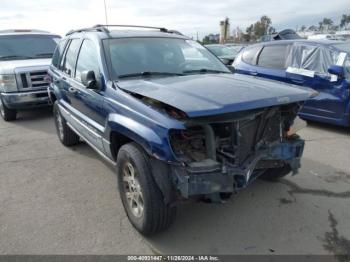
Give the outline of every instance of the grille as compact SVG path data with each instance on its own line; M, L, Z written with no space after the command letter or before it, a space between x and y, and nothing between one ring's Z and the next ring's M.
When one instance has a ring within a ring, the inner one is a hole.
M280 112L270 112L272 111L264 113L255 119L244 123L240 126L239 131L240 135L238 137L240 147L239 148L239 163L242 163L250 155L254 153L258 144L268 144L276 141L280 139L280 125L281 117Z
M48 82L44 79L47 75L47 71L43 70L39 71L37 71L21 73L20 76L21 83L21 87L26 90L31 89L41 89L48 86Z
M227 160L235 164L242 164L249 157L255 154L257 149L260 149L267 145L280 139L280 132L281 114L279 110L273 109L265 110L259 114L256 118L248 120L243 120L232 123L218 124L214 125L214 129L219 136L219 140L218 142L219 146L218 151Z

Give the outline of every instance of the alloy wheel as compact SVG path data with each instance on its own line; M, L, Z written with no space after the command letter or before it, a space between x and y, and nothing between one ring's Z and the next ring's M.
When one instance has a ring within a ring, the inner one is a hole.
M123 170L123 175L124 191L127 202L130 209L132 213L135 217L142 217L144 210L144 204L142 190L138 179L138 175L134 167L130 162L126 162L124 167Z

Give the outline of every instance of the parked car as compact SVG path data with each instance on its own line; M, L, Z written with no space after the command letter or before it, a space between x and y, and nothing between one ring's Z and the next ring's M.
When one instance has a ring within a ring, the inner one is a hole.
M11 121L16 119L17 111L21 109L25 109L49 105L49 101L46 90L49 84L47 80L47 72L51 59L52 55L60 36L43 31L35 30L5 30L0 32L0 114L5 121Z
M309 87L319 92L319 95L307 101L303 107L299 114L303 119L311 120L344 126L350 126L350 42L323 40L314 41L308 40L287 40L285 41L276 41L258 44L249 47L239 54L234 64L235 69L237 73L262 77L276 80L301 86Z
M224 45L234 50L237 54L243 49L247 46L249 45L247 44L235 44L229 43L231 44L226 44Z
M53 82L47 90L54 105L54 116L58 137L64 146L73 146L83 139L107 161L115 166L122 202L131 223L141 234L150 235L167 228L175 218L176 204L180 201L192 199L220 202L238 190L245 187L260 176L270 179L275 179L298 171L305 141L296 135L293 122L301 105L312 93L306 90L267 80L231 73L221 61L200 44L186 37L163 28L138 30L111 30L114 26L97 26L92 28L72 31L58 44L49 72Z
M227 65L232 65L233 61L234 61L236 56L238 53L239 52L235 50L224 45L218 44L212 44L210 45L206 45L207 48L214 54L219 58Z

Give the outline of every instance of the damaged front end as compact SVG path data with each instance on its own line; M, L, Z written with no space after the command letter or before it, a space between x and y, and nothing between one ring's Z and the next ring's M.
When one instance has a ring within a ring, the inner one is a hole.
M295 175L300 167L300 160L304 147L304 141L294 133L292 126L301 105L299 102L287 105L275 106L266 108L234 113L211 117L205 117L185 120L186 130L172 130L170 134L170 141L173 151L177 158L184 165L171 167L173 181L177 189L185 199L195 196L203 196L214 201L221 201L222 197L245 187L261 175L267 173L271 169L281 169L287 165Z

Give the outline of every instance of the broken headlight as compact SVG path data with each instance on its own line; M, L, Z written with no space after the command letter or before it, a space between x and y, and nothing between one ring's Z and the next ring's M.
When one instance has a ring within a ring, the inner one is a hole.
M170 141L173 151L178 159L184 162L190 162L199 161L203 160L207 158L205 143L205 137L204 130L200 127L194 127L184 130L172 130L170 133Z
M17 91L17 85L15 75L0 75L0 91L5 92L13 92Z

